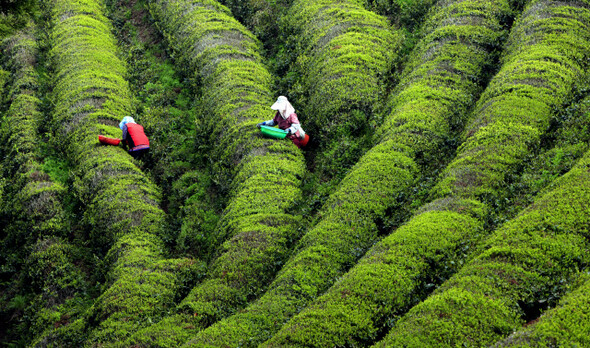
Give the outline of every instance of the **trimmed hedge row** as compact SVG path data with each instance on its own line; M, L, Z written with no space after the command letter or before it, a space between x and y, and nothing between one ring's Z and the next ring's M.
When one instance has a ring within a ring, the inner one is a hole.
M80 344L79 340L86 339L86 344L98 345L116 342L156 320L172 307L177 289L188 278L195 278L201 271L199 263L189 259L164 260L164 247L158 235L165 215L159 207L159 190L139 169L133 159L120 147L97 145L97 134L119 137L120 131L117 126L122 117L134 113L127 82L123 78L126 68L117 55L117 47L107 18L103 15L104 5L101 1L85 0L70 1L56 0L50 3L47 10L53 22L50 38L53 45L49 55L54 69L54 129L58 140L73 166L75 192L84 209L83 223L98 255L106 255L103 261L107 277L103 292L83 319L55 330L38 341L43 342L56 340L62 344Z
M39 88L38 76L35 70L38 52L37 41L31 33L36 29L32 26L4 40L1 44L5 66L10 72L9 90L7 96L11 106L4 116L0 128L0 142L2 146L2 177L9 180L0 207L3 223L2 244L3 268L18 271L12 278L11 291L19 291L15 296L26 296L29 300L21 316L14 322L21 323L10 330L12 338L28 343L47 328L59 324L62 319L72 317L78 314L77 304L85 299L87 286L84 274L74 262L81 258L78 250L63 239L68 231L69 225L62 204L66 189L60 184L53 181L43 169L39 131L44 115L38 110L41 102L35 95Z
M564 105L571 97L576 84L581 83L585 65L584 58L589 55L584 43L587 36L586 14L584 10L575 10L576 6L557 6L534 3L529 8L529 15L524 17L511 33L511 40L508 52L504 58L502 67L482 96L476 111L477 118L472 122L465 133L466 140L460 149L461 155L447 168L445 177L438 186L437 190L439 195L469 191L480 196L497 195L498 185L489 185L488 182L501 182L507 167L498 165L491 168L477 166L482 160L478 158L483 154L499 164L504 163L508 165L513 161L510 157L521 158L527 150L526 144L538 142L539 133L548 128L552 107ZM510 148L506 148L502 141L497 140L501 137L510 139ZM513 115L519 115L518 124ZM474 185L480 188L473 192ZM480 135L472 136L477 131ZM543 16L539 20L536 16Z
M486 242L482 253L426 301L410 310L391 331L390 336L380 345L429 346L453 346L458 345L479 346L491 344L518 327L524 316L534 315L541 303L553 301L562 291L559 282L567 280L585 258L580 251L588 247L577 232L586 233L588 217L582 208L589 191L577 187L586 179L578 167L557 183L554 190L537 199L533 205L499 230ZM590 55L590 51L583 43L588 41L588 4L536 1L530 4L511 34L510 45L501 70L483 95L476 109L476 117L466 132L467 139L461 147L456 160L446 169L444 178L435 189L436 194L475 198L485 203L506 196L502 189L506 174L539 144L542 132L547 128L552 111L568 101L587 64L582 64Z
M224 190L229 192L228 204L214 232L211 244L216 250L211 257L208 279L194 288L178 307L181 314L140 333L133 339L144 340L155 335L162 330L171 332L165 338L168 342L173 339L183 340L183 337L174 338L179 332L175 326L183 325L185 314L193 316L188 325L198 329L232 313L260 295L290 252L290 246L298 237L298 226L302 218L291 211L296 201L301 198L300 183L305 171L302 153L291 142L264 139L254 125L273 116L270 106L274 101L270 91L272 78L262 63L259 42L245 28L229 15L229 10L213 0L198 1L151 1L148 6L158 25L174 51L177 64L184 66L188 75L198 81L200 103L203 117L197 122L210 130L210 137L206 141L211 148L209 158L213 165L213 179Z
M574 285L572 291L566 294L560 301L559 305L555 308L544 313L538 320L531 323L531 325L517 332L512 334L506 339L496 344L495 347L563 347L567 346L578 347L583 347L590 346L590 306L590 274L586 271L584 271Z
M590 84L590 80L587 80L586 84L582 83L576 90L582 93L578 95L574 92L574 103L558 110L552 119L550 129L542 138L540 151L530 152L524 160L523 170L516 177L512 175L506 180L509 184L508 195L496 200L498 214L494 216L494 222L501 223L512 218L521 210L534 202L536 195L555 179L568 172L590 147L590 116L590 94L582 100L578 100L585 92Z
M37 338L45 336L55 328L65 325L81 317L90 304L89 293L90 285L87 280L87 275L83 265L80 261L84 259L83 249L74 245L59 237L46 236L37 240L35 244L26 249L30 252L27 261L25 276L33 291L34 297L24 314L26 329L21 333L28 343L35 342Z
M3 246L7 248L8 253L25 245L34 243L38 238L46 236L65 236L67 229L66 217L61 202L65 194L65 188L59 183L52 181L48 174L43 170L39 152L39 135L37 131L37 125L43 117L38 108L40 103L38 98L24 92L15 97L8 112L5 116L5 123L2 128L2 140L5 145L5 160L3 165L4 177L10 179L10 184L5 189L5 197L2 204L2 212L10 217L11 223L5 227L5 237Z
M264 296L240 314L222 321L201 332L190 343L196 345L254 345L269 339L290 318L323 292L353 264L375 241L384 229L380 221L407 201L415 182L420 179L418 172L421 159L440 157L440 149L444 147L445 139L454 136L450 124L460 124L485 81L483 77L486 66L494 60L492 52L503 30L495 16L482 14L484 25L478 30L470 30L472 26L460 26L455 34L451 25L442 23L440 28L433 24L433 31L419 48L413 69L406 72L394 100L394 106L385 127L380 129L381 141L361 158L341 183L338 189L328 200L319 214L319 223L303 237L299 245L299 253L287 263ZM468 11L469 7L460 3L449 7L449 16L458 11ZM459 54L471 57L468 64L455 64ZM506 5L500 13L509 11Z
M382 346L454 346L458 345L475 346L490 345L521 327L525 318L534 319L546 304L552 304L562 293L570 278L590 261L588 254L588 236L590 232L590 211L586 208L590 194L590 154L586 154L576 167L552 184L550 189L517 217L499 229L486 241L483 252L464 267L424 302L416 306L396 324Z
M482 218L485 213L485 205L468 197L450 197L436 201L425 207L407 223L372 248L359 263L324 294L291 320L265 345L270 346L285 346L300 345L310 341L313 346L368 345L383 335L398 316L424 297L428 291L455 271L460 261L474 245L483 227ZM429 33L420 41L407 66L409 70L399 91L394 109L409 110L417 96L410 97L412 92L425 91L438 95L440 100L417 101L427 108L455 100L455 105L463 105L464 113L468 104L469 93L476 94L483 83L482 75L487 63L493 60L493 49L507 32L503 28L502 18L512 14L508 2L466 1L455 2L447 1L435 6L424 27ZM393 124L404 127L401 123L412 114L406 111L386 122L386 126ZM432 87L436 78L443 81L447 80L447 88L456 88L453 92L436 90ZM463 70L463 75L452 69L467 61L471 68ZM381 130L382 137L399 131L395 126L390 130ZM438 74L429 73L442 66L448 68L438 70ZM445 108L443 112L453 113L450 109ZM469 32L474 36L464 36Z
M412 306L427 295L434 287L454 273L464 262L465 256L473 249L483 228L483 221L489 210L481 201L447 197L427 205L405 225L376 245L357 264L323 295L287 323L266 345L272 346L285 345L295 346L309 341L315 346L367 346ZM577 139L567 138L575 132L583 131L587 127L590 97L572 106L575 111L560 129L556 130L558 145L540 156L536 164L523 180L534 181L534 185L523 188L521 193L537 190L555 175L560 176L564 167L569 170L588 148L587 144L576 141L585 134L576 134ZM528 344L528 330L506 340L512 344ZM569 339L567 325L563 325L563 342ZM579 333L589 329L582 324L576 327ZM550 174L549 178L543 180L530 178L544 177ZM535 338L534 342L547 342L547 340ZM560 313L560 320L566 316ZM584 323L584 316L578 323Z
M366 10L356 1L343 1L325 0L319 1L297 0L292 5L283 18L282 32L288 37L284 39L296 48L291 51L293 63L288 74L298 76L288 92L298 106L304 129L311 135L313 144L315 171L323 181L336 177L341 178L358 159L370 144L371 136L377 123L376 111L383 102L385 92L382 83L392 67L394 58L400 50L404 35L389 26L386 18Z

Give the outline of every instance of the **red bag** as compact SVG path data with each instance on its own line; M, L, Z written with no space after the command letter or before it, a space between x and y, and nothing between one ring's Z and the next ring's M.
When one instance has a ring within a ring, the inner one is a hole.
M303 140L301 140L301 146L304 147L306 146L310 138L309 135L305 134L305 136Z
M98 138L100 143L106 145L115 145L115 146L119 145L119 144L121 140L117 138L109 138L102 135L99 135Z

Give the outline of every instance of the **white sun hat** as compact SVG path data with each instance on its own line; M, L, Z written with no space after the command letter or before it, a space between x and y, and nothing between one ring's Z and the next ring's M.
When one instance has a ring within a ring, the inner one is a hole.
M134 119L133 118L129 116L125 116L120 123L119 126L119 127L122 131L125 124L126 125L128 123L135 123Z
M279 111L282 117L286 119L291 114L295 113L295 111L293 107L285 96L279 96L276 101L271 107L271 109Z

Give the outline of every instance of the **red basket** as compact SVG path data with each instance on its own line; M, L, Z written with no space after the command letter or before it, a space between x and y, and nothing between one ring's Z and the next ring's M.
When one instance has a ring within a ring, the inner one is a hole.
M98 138L100 143L106 145L119 145L119 144L121 140L117 138L109 138L102 135L99 135Z

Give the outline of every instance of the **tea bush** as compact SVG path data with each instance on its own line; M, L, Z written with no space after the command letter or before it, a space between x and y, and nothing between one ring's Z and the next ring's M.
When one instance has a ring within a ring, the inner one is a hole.
M198 334L191 344L233 345L242 344L253 345L267 340L290 318L323 292L362 256L365 252L382 234L391 230L383 221L393 215L402 219L401 209L411 198L413 185L428 173L428 166L434 167L442 161L441 152L464 120L476 97L487 81L484 76L486 67L494 61L494 49L503 32L497 17L490 13L489 21L482 19L485 24L472 30L472 25L459 26L453 33L453 26L441 20L438 28L436 14L432 19L432 32L417 49L415 60L404 73L404 77L393 99L392 111L378 131L380 141L361 158L342 181L336 191L328 199L318 215L318 223L302 238L296 253L283 268L265 295L243 312L220 322ZM463 3L449 5L448 15L468 10L470 6ZM467 56L469 64L454 64L457 56ZM498 12L510 12L505 3ZM443 11L439 17L446 18Z
M303 127L311 136L309 151L313 152L313 170L323 182L337 177L338 182L370 145L371 137L378 122L377 112L386 92L383 83L393 64L394 59L399 50L404 36L390 26L385 18L366 10L355 1L294 1L282 20L286 39L295 48L290 52L293 62L287 75L297 76L287 92L298 108Z
M292 211L294 203L301 197L300 182L305 170L301 151L290 142L262 138L254 125L273 116L270 107L273 101L270 90L272 78L263 64L258 40L229 14L229 10L215 1L150 1L149 8L174 52L177 63L185 67L185 73L197 82L199 105L203 111L199 113L203 118L196 121L208 130L208 138L204 140L210 147L209 159L213 167L212 179L227 195L228 203L211 238L211 247L216 250L211 256L208 278L201 284L197 285L178 307L180 313L177 317L138 333L132 340L143 340L162 330L169 330L170 336L164 337L167 342L173 341L180 330L166 323L184 323L185 314L193 315L191 320L183 325L199 328L233 313L262 292L278 268L290 253L290 246L298 237L298 227L302 217Z
M486 207L471 197L445 197L425 206L409 221L374 246L357 265L325 293L290 321L265 345L272 346L287 346L312 342L318 346L370 344L385 333L395 318L421 299L435 286L457 270L463 259L475 245L483 228L481 218L486 214ZM394 100L405 112L394 113L379 133L385 137L392 136L385 132L399 132L409 116L419 115L412 107L415 100L427 108L445 105L444 111L451 113L456 110L447 109L455 97L455 105L463 105L459 117L466 118L470 98L475 97L485 82L485 62L494 59L494 47L507 33L503 28L502 20L512 12L507 2L451 1L437 4L424 25L430 30L418 44L406 68L405 78ZM437 78L441 82L447 80L446 90L437 91L433 86ZM464 67L461 74L448 67L455 67L465 62L473 62L470 68ZM440 97L421 100L417 99L428 92ZM455 119L455 125L445 125L450 128L460 126L460 119ZM469 31L473 36L462 36ZM395 127L388 125L397 122ZM416 145L407 148L417 149Z
M126 69L119 57L118 48L108 20L104 16L104 4L100 1L66 1L56 0L47 5L47 12L51 15L52 23L50 56L55 84L52 97L54 101L53 120L55 134L73 166L75 194L84 206L83 224L98 255L104 258L103 263L106 275L102 293L81 321L72 322L74 336L84 332L87 344L106 344L116 342L161 316L172 307L177 289L185 283L187 278L197 278L203 272L199 262L189 259L165 260L163 246L157 234L163 223L164 214L159 205L159 190L137 166L136 162L122 148L97 145L97 134L117 137L121 134L117 126L122 116L133 114L132 101L127 82L123 79ZM58 336L62 343L71 338L67 329L59 328L38 340L43 343L48 337Z
M585 248L581 241L586 217L578 205L588 193L576 186L585 180L574 167L554 188L535 200L534 204L494 233L486 242L480 254L423 303L414 307L393 328L383 345L462 345L477 346L491 344L519 327L524 317L537 315L539 310L559 297L562 290L560 282L565 282L585 259L579 250ZM435 190L437 194L470 195L484 203L505 194L502 189L507 173L539 145L542 133L547 129L552 111L566 103L587 67L584 57L588 57L590 53L583 43L587 40L588 8L535 0L529 6L511 33L510 44L502 68L483 95L476 109L476 116L466 131L466 141L461 145L457 159L446 168L444 177ZM534 263L526 255L535 255ZM575 195L568 190L577 190Z
M536 318L542 308L555 302L563 293L565 284L589 261L587 253L588 244L587 240L590 215L585 207L588 197L588 167L590 158L587 154L571 171L553 183L551 188L516 218L507 223L486 240L483 252L465 266L424 302L411 309L394 327L383 345L454 346L458 344L477 346L492 344L518 329L528 320Z
M30 26L2 40L3 65L10 73L7 83L7 100L9 107L0 124L0 136L2 160L1 171L2 177L8 179L9 183L3 193L0 209L3 224L1 249L3 269L11 269L7 290L2 289L2 293L14 293L14 298L25 298L26 304L9 306L15 309L11 326L11 338L27 342L50 326L56 324L55 312L70 317L77 313L71 304L84 299L87 286L85 276L74 262L80 260L79 250L64 240L69 228L69 222L62 204L66 189L60 184L53 181L43 169L39 129L43 120L38 96L39 80L36 70L38 43L34 35L36 27Z
M545 312L538 320L530 322L529 325L514 333L504 340L494 345L496 347L535 347L558 346L578 346L582 347L590 344L589 331L588 323L590 319L588 315L590 307L589 299L587 295L590 290L590 279L587 271L582 271L579 278L571 287L570 292L563 296L558 305L554 308Z

